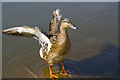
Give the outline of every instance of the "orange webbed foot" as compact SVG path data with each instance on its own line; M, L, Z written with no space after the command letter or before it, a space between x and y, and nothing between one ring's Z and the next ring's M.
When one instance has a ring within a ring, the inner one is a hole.
M49 67L50 73L50 78L59 78L57 73L53 74L51 68L52 67Z
M61 70L60 74L67 76L69 75L67 74L72 72L65 70L63 62L61 62L62 66L62 70Z
M69 75L67 74L72 72L65 70L61 70L60 74L67 76Z
M50 74L50 78L60 78L58 76L54 74Z

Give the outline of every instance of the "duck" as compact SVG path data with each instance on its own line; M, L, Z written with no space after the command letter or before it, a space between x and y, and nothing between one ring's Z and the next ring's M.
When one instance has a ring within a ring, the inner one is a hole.
M71 46L71 42L67 33L68 29L69 28L74 29L78 29L78 27L74 26L70 21L68 18L63 18L63 19L61 18L62 16L59 9L54 9L53 12L53 18L51 22L50 21L49 30L49 34L47 34L44 30L39 27L35 27L23 26L14 27L3 30L2 31L4 34L9 35L14 35L27 37L34 38L39 41L40 46L41 45L39 53L40 53L40 57L45 60L45 61L49 66L50 78L60 78L55 74L53 74L52 69L52 67L53 65L58 63L61 62L62 68L61 72L59 73L67 76L68 74L66 70L65 71L64 62L65 58L69 51Z

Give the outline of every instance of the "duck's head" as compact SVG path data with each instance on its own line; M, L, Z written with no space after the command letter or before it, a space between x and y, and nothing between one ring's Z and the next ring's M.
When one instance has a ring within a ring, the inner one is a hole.
M69 28L74 29L78 29L78 27L76 27L70 22L68 18L65 18L61 20L61 27L63 28L67 28L65 29Z

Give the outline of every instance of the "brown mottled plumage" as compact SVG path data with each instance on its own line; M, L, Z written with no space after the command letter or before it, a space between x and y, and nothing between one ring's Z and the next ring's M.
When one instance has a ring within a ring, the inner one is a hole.
M62 16L60 13L60 10L59 9L55 10L54 8L53 15L53 19L50 23L49 28L49 38L52 44L53 43L56 41L57 37L60 32L59 28L60 20Z
M58 78L58 76L54 75L52 72L51 66L60 62L61 62L62 66L62 69L60 74L62 74L67 75L67 74L64 68L63 62L67 53L69 52L71 44L70 40L67 34L67 30L68 28L77 29L77 27L74 27L70 21L66 18L61 20L61 15L59 9L53 11L53 19L49 27L49 35L44 31L41 29L37 27L32 28L27 26L23 26L10 28L5 30L3 30L3 34L4 33L8 35L18 35L28 37L33 37L38 40L42 47L41 46L40 53L40 57L42 58L48 63L50 72L50 77L53 78L53 77Z
M52 43L50 50L47 56L45 52L44 55L43 53L45 61L49 64L50 74L51 75L53 75L51 77L59 78L57 76L52 74L51 67L51 66L60 62L61 62L62 66L62 70L60 74L68 75L67 74L67 73L64 68L63 62L67 53L69 52L71 45L70 39L69 38L67 34L67 28L69 28L69 27L73 29L77 29L77 27L74 27L67 18L66 18L62 20L61 23L60 29L61 31L57 36L57 37L54 43Z
M48 59L44 59L46 60L46 63L47 61L50 66L59 62L63 61L70 48L71 44L70 40L67 34L67 28L63 26L60 27L64 27L62 28L61 29L61 33L57 35L59 36L57 38L55 42L56 43L53 43L48 54Z

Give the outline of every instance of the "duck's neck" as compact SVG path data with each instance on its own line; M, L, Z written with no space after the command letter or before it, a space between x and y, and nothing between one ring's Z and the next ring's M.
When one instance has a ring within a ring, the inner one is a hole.
M64 28L60 27L61 32L60 33L58 37L58 41L59 39L58 44L60 45L67 41L68 39L69 41L69 38L67 34L67 28Z
M69 36L67 34L67 28L63 27L60 27L61 33L60 31L61 36L65 37Z

